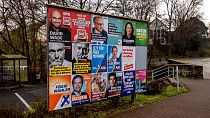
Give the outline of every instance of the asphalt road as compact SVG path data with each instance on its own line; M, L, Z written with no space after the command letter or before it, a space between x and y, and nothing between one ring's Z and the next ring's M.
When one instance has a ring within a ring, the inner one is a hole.
M13 90L0 90L0 107L3 108L7 109L8 108L16 108L22 110L28 110L27 103L31 108L37 102L47 98L47 87L45 86L37 86L39 87L25 88L20 88ZM21 96L22 100L20 98ZM26 104L23 103L25 102Z

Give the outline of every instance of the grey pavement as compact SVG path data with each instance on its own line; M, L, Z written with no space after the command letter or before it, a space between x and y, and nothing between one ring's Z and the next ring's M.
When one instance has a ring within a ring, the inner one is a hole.
M187 86L191 88L191 91L187 93L181 94L165 100L159 102L154 104L148 105L121 113L116 114L110 117L119 118L210 118L210 81L209 79L199 80L193 80L181 79L181 82L185 83Z

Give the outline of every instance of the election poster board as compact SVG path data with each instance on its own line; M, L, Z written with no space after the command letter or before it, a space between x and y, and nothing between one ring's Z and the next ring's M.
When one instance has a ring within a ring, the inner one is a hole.
M92 73L105 72L107 72L107 45L101 44L103 45L92 45Z
M82 104L104 100L119 96L123 96L132 95L136 93L141 93L146 92L147 55L148 35L148 22L139 20L115 16L80 10L59 6L48 4L47 7L47 38L48 80L48 107L49 111L67 108Z
M122 92L121 96L126 96L135 94L135 71L125 71L123 72L122 87Z
M122 58L123 56L122 60L123 64L122 65L122 70L125 71L131 70L135 70L135 47L133 46L123 46L122 51Z
M62 76L50 76L49 79L49 111L51 111L61 109L67 108L72 106L71 99L71 76L69 75L64 75Z
M76 74L72 76L72 95L71 93L72 97L72 104L73 106L86 103L89 103L91 99L91 74Z
M121 91L122 81L122 74L121 72L117 72L115 73L107 73L108 75L107 74L108 78L107 93L108 98L119 96L121 95Z
M148 29L147 31L148 27L148 24L143 22L139 22L141 23L136 24L136 37L135 41L136 39L135 44L137 46L147 46L148 44Z
M147 69L143 70L136 70L135 73L135 92L138 93L142 93L146 92L146 72L147 74L146 70Z
M99 15L92 15L91 19L92 21L92 29L91 27L92 38L91 43L94 44L107 44L108 34L108 17Z
M135 39L136 35L135 37L136 25L136 21L127 20L123 20L123 30L122 35L123 33L122 38L122 45L125 46L135 46L135 42L136 40Z
M94 102L107 99L107 95L106 91L107 85L107 73L102 72L100 73L96 73L92 74L92 97L91 102Z
M122 45L122 20L120 19L115 18L111 17L109 17L108 20L108 39L107 44L116 45Z
M92 56L91 51L92 53L91 46L91 45L87 43L73 43L72 46L73 47L72 54L72 74L80 74L91 73L91 64Z
M122 46L118 45L108 45L108 72L110 72L121 71L122 69Z
M78 12L72 11L71 14L72 18L71 16L72 20L72 28L73 26L74 30L72 30L72 42L75 43L90 43L91 39L91 33L90 29L91 25L90 23L91 15L87 13L82 12Z

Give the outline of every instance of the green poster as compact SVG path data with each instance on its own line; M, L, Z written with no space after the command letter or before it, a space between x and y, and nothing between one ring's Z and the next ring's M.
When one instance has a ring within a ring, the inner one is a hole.
M135 37L136 26L136 22L134 21L127 20L123 20L123 27L122 27L123 29L122 36L123 34L122 39L122 45L125 46L135 46L135 39L136 35Z
M138 46L147 46L148 44L148 29L147 31L148 28L147 23L143 22L136 22L136 31L134 32L136 32L135 36L136 34L135 45Z

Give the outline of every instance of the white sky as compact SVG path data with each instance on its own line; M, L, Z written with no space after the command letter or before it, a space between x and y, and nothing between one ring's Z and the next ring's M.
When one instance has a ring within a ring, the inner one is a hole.
M203 22L207 25L205 26L208 26L210 22L210 0L204 0L204 3L202 8L201 9L204 14L203 15L203 20L204 18Z

